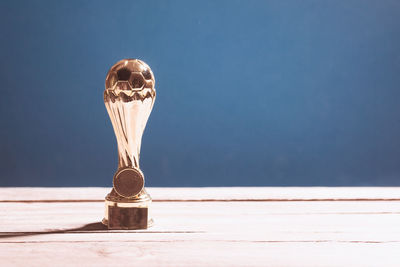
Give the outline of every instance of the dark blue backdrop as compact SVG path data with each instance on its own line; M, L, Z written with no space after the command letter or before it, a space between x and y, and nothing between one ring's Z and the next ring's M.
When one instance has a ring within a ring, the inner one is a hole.
M104 78L109 67L121 58L141 58L151 66L156 76L157 100L145 132L142 146L141 163L149 186L320 185L400 185L400 1L351 0L333 1L157 1L9 1L0 2L0 85L0 186L110 186L117 163L116 141L103 101Z

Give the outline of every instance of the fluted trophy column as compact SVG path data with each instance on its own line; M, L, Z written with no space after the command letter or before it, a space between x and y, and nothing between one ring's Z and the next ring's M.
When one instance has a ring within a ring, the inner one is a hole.
M140 168L139 161L142 135L153 106L156 96L154 76L149 66L141 60L135 59L125 59L116 63L109 71L106 78L104 97L104 101L116 136L118 148L118 168L113 178L113 189L106 197L106 203L105 216L102 222L107 225L109 229L145 229L153 223L149 213L149 207L151 200L144 187L144 176Z

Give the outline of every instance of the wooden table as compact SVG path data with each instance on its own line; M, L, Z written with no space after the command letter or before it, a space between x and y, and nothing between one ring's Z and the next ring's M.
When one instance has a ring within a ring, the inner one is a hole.
M156 224L148 230L132 231L107 231L99 223L103 216L104 208L103 199L109 188L0 188L0 266L185 266L380 266L400 266L400 188L264 188L148 188L154 200L151 210Z

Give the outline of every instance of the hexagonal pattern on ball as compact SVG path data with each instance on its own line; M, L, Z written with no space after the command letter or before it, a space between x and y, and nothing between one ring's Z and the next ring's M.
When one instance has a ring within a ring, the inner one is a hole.
M136 59L125 59L118 62L113 66L112 66L107 75L105 85L106 89L110 89L113 90L117 89L122 90L130 90L137 91L141 90L145 88L154 89L155 80L152 72L149 66L144 62L140 60Z

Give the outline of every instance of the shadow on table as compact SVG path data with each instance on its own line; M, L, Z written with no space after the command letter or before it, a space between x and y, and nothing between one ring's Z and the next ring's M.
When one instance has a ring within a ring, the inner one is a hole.
M106 226L100 222L95 222L97 223L92 223L84 225L85 226L75 228L67 229L60 229L43 231L33 232L0 232L0 239L24 236L30 236L39 235L52 234L73 233L86 232L84 233L92 232L108 230L107 226Z

